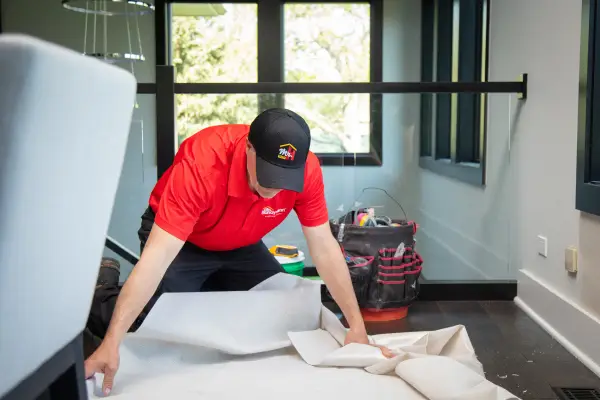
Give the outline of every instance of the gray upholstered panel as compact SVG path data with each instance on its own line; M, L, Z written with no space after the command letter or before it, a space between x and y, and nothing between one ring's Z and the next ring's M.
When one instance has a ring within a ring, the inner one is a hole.
M135 98L136 84L134 77L125 71L52 44L19 35L0 35L0 372L0 396L37 368L42 363L74 338L85 326L123 160Z

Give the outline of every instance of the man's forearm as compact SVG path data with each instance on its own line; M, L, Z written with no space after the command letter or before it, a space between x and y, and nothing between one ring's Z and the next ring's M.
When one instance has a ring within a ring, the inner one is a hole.
M327 246L327 250L313 256L319 275L323 279L336 303L340 308L346 319L351 329L358 331L365 330L364 322L361 314L346 263L337 243L334 242L331 246Z
M139 261L133 269L131 274L126 281L117 300L108 330L103 342L109 345L118 347L121 341L135 320L139 315L156 290L167 269L183 245L183 241L174 237L154 224Z
M162 274L152 274L140 267L138 263L125 283L117 300L107 333L104 340L108 344L118 346L129 329L135 320L139 315L152 296L159 284Z

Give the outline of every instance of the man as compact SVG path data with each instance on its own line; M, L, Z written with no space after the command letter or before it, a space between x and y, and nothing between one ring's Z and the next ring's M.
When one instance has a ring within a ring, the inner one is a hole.
M104 372L103 392L109 394L119 362L119 345L128 330L135 330L161 293L215 290L246 290L284 270L262 242L262 238L282 222L293 209L297 214L311 254L318 271L345 316L350 328L345 343L368 343L364 323L357 303L344 257L329 228L321 168L317 157L309 150L311 138L309 128L304 120L294 112L283 109L270 109L260 114L250 125L223 125L204 129L182 143L173 164L158 181L150 197L149 207L142 217L142 225L139 231L142 249L141 257L119 294L115 285L109 290L97 290L87 327L104 340L85 363L87 378L97 372ZM111 271L109 262L101 276ZM99 278L100 289L107 283Z

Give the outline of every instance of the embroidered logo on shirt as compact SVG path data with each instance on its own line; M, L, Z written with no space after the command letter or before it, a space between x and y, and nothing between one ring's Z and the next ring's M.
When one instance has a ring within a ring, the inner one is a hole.
M293 161L295 157L296 152L296 148L291 144L290 143L286 144L280 145L279 151L278 158L281 159L288 161Z
M285 212L286 212L286 208L273 209L272 207L268 206L264 207L261 213L263 216L268 217L275 217Z

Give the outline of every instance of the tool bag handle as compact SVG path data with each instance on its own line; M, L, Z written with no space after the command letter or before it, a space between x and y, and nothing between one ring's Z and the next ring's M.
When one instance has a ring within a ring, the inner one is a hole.
M377 187L366 187L361 190L359 195L355 198L354 203L355 204L360 200L365 192L369 190L374 190L381 191L397 205L402 212L404 216L405 221L409 221L407 215L404 209L398 200L391 195L384 189ZM348 221L349 216L352 219L354 207L344 217L342 224L347 224L348 222L352 223L352 221Z

